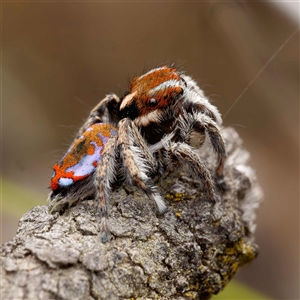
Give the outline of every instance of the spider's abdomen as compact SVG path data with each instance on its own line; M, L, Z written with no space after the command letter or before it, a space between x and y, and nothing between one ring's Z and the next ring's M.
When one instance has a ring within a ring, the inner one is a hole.
M51 181L51 188L53 192L69 187L76 182L86 178L94 172L102 156L105 145L109 139L117 134L117 129L112 125L104 123L97 123L92 125L72 144L67 152L58 164L55 164L53 168L54 169Z

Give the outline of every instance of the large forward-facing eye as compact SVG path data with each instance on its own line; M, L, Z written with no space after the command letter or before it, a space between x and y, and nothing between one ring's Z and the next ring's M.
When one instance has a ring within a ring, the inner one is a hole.
M152 108L153 107L157 105L157 100L153 98L151 98L149 102L149 104Z

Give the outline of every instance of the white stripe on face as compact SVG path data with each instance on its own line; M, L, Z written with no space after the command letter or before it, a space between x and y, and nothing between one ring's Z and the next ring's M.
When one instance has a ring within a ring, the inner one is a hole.
M136 96L137 92L133 92L135 93L128 94L127 97L126 95L122 102L120 108L120 110L123 110L126 106L131 104L133 98Z
M157 111L153 111L145 115L137 117L134 121L134 123L138 126L145 126L149 125L150 122L154 122L156 123L160 121L160 112L156 110Z
M155 68L144 74L137 78L137 80L139 80L143 78L148 75L160 70L165 70L167 67L164 66L162 67Z
M180 81L172 79L167 81L166 81L162 83L156 87L152 89L147 93L152 94L153 94L158 91L167 89L171 87L173 88L176 87L180 87L179 82Z

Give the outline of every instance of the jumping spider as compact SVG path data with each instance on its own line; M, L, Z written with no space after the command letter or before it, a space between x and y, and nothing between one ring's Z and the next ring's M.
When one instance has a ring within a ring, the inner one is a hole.
M212 148L217 154L218 160L215 177L221 189L227 189L223 177L223 170L226 154L224 142L218 127L222 122L221 116L216 107L211 104L192 78L183 74L173 67L162 66L133 79L127 93L121 99L114 94L107 95L91 112L87 120L80 129L73 144L60 163L54 166L54 171L51 181L52 190L50 197L53 211L60 211L63 206L69 206L79 201L95 195L99 202L101 214L101 240L104 242L110 239L107 205L112 184L121 173L127 183L133 183L145 192L150 199L156 202L159 212L164 212L166 208L165 204L153 182L153 178L163 172L167 166L175 162L187 167L194 179L202 181L209 200L214 201L215 197L214 186L212 176L195 149L202 145L206 135L210 138Z

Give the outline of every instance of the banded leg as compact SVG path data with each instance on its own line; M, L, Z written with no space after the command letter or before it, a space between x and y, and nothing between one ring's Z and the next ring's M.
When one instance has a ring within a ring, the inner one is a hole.
M166 207L164 202L153 183L148 174L150 173L154 173L157 166L156 162L134 124L128 119L124 119L120 121L118 129L118 136L110 139L105 146L102 158L99 162L96 172L95 183L97 190L97 195L99 202L101 217L100 234L102 243L110 240L110 233L108 215L108 208L107 206L109 197L108 195L111 188L111 183L115 180L115 176L117 173L116 167L118 151L120 147L120 155L123 162L123 166L127 172L128 181L132 181L145 192L147 196L157 204L159 212L163 212Z
M119 109L120 101L119 97L114 94L109 94L103 99L94 107L90 113L89 117L80 129L76 136L75 140L76 140L93 124L100 122L106 123L110 123L116 126L117 126L118 118L118 113Z
M188 165L188 168L192 176L196 179L200 179L204 183L204 187L207 193L209 200L215 201L214 194L214 187L212 178L210 172L202 161L200 157L188 144L182 143L177 143L171 142L167 144L166 143L165 148L167 152L168 159L172 161L177 161L184 166Z
M196 120L193 125L194 129L199 132L203 131L204 128L206 132L207 132L210 138L214 151L217 153L218 157L218 164L216 170L216 178L219 188L224 191L228 189L225 182L223 173L224 171L224 165L226 158L226 152L225 145L224 141L216 124L211 118L202 114L198 114L195 119L197 119Z
M107 204L109 199L108 195L111 189L111 183L115 180L116 170L117 138L113 137L106 143L103 154L102 158L99 162L97 167L95 179L96 195L99 201L100 214L101 218L100 231L100 237L102 242L107 242L110 238L110 234L108 216L108 209Z
M149 198L156 203L159 211L161 213L165 211L166 207L164 202L152 180L148 175L149 174L154 172L157 167L157 164L154 158L150 152L146 144L140 134L138 130L132 122L132 121L126 118L120 121L119 125L119 129L118 144L121 148L121 156L125 167L128 174L128 178L134 182L138 187L144 191Z

